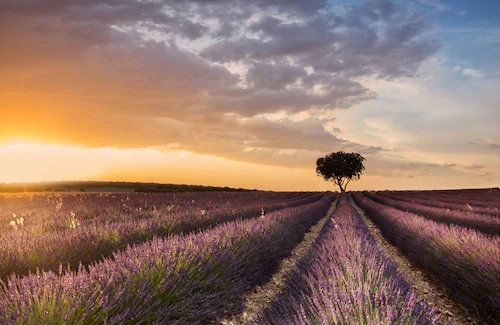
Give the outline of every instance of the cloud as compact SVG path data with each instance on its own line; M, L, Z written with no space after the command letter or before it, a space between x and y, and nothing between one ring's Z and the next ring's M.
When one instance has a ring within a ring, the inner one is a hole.
M213 62L225 63L237 61L260 60L274 61L286 58L302 66L311 66L315 71L341 74L347 77L374 75L384 78L394 78L404 76L413 76L417 73L419 64L438 50L439 45L436 41L423 39L419 36L431 27L430 22L422 16L410 13L388 1L367 1L359 6L351 6L342 16L331 12L327 14L317 14L302 20L292 22L274 17L264 16L249 25L248 29L257 35L251 38L246 34L227 40L223 40L210 45L201 52L202 56Z
M485 76L483 72L480 70L479 69L465 68L461 66L456 66L452 69L456 72L461 76L467 78L465 79L478 78L482 78Z
M395 159L389 160L378 152L376 152L366 163L366 175L372 176L375 175L391 178L404 178L413 179L421 177L444 174L461 175L489 177L495 174L484 170L485 166L477 164L465 165L451 163L441 164L417 160L403 156L396 156Z
M497 141L490 138L484 137L476 139L478 141L476 142L470 142L471 145L482 147L491 148L496 150L500 150L500 141ZM496 132L498 136L500 136L500 132Z
M462 70L462 75L470 77L480 78L484 77L484 75L480 70L474 69L468 69L466 68Z
M0 95L3 101L0 110L0 138L25 137L57 142L74 143L92 147L145 147L178 148L243 161L304 167L320 153L338 150L353 150L373 155L383 148L342 140L324 129L325 121L319 117L339 109L346 109L376 98L376 93L361 83L364 77L391 79L416 76L422 63L439 49L438 42L423 36L433 26L424 16L385 0L366 1L359 5L346 5L339 12L325 0L301 1L230 1L226 0L196 1L143 1L135 0L113 1L91 0L87 1L8 0L0 2L0 34L4 35L0 49ZM272 113L284 114L285 118L272 121L262 116ZM292 122L289 115L307 113L308 118Z
M450 6L446 4L441 1L437 0L416 0L419 2L423 4L431 6L436 8L440 10L445 10L450 9Z
M204 154L213 155L233 160L263 164L303 168L311 168L318 157L332 151L340 150L347 151L355 151L365 155L372 155L382 151L381 147L363 145L338 138L325 130L321 120L314 118L310 118L299 122L295 122L288 119L273 121L261 116L259 117L241 119L234 117L225 117L220 120L213 119L209 126L201 130L196 126L189 124L180 125L173 121L165 121L157 126L158 132L166 132L181 133L181 140L176 146L165 148L165 150L180 149L192 151Z
M474 164L470 164L472 165L464 166L465 169L473 170L477 170L485 168L485 166L484 165Z
M255 88L275 90L282 90L288 85L294 85L299 79L307 76L306 70L302 67L285 64L273 64L254 62L250 67L247 72L246 78L249 83L252 83Z
M399 161L395 160L391 161L380 156L376 156L366 162L366 175L375 175L392 178L396 177L413 178L428 174L433 170L437 168L449 169L449 166L442 166L438 164L419 161Z

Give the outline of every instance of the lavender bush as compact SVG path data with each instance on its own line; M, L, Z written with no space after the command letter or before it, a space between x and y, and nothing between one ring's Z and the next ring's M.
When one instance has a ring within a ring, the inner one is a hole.
M288 254L301 239L305 231L325 214L334 198L330 195L326 195L318 201L297 207L279 210L257 218L228 222L201 232L155 239L129 248L99 262L90 265L88 270L81 268L78 272L61 270L58 275L52 272L38 272L25 277L10 276L8 282L1 284L0 297L0 324L208 324L226 315L237 312L242 308L243 293L267 280L276 269L280 260Z
M500 208L500 190L496 189L470 190L451 190L441 191L437 190L429 191L400 191L396 192L419 198L434 199L445 202L462 203L468 203L469 205L487 207Z
M397 200L388 197L367 192L362 192L365 196L377 202L402 210L418 214L438 222L463 226L479 230L487 234L500 235L500 218L489 215L470 213L442 208L428 206L416 203Z
M360 193L354 193L353 197L357 204L378 224L384 235L412 260L441 280L451 294L457 299L470 308L471 311L476 311L489 323L496 324L500 318L500 238L496 236L488 236L478 231L454 225L448 225L432 221L411 213L401 211L373 201L366 198Z
M454 210L458 210L470 213L487 214L495 216L500 217L500 209L492 205L488 206L473 205L464 201L463 199L460 199L460 202L453 201L449 201L446 197L442 200L442 196L437 196L432 198L428 198L420 196L413 196L398 192L388 191L384 191L380 192L377 192L377 194L398 200L420 204L428 206L438 207L446 209Z
M344 193L339 200L338 207L324 227L317 241L306 256L299 264L296 272L292 274L286 284L285 290L260 317L257 323L263 325L345 324L435 324L438 319L431 307L419 301L416 294L398 271L394 263L380 252L374 239L358 214L350 204Z
M151 239L155 236L164 236L203 229L227 221L253 217L282 208L295 206L319 200L323 194L303 193L253 193L233 193L157 194L151 195L137 194L98 196L100 195L84 195L49 197L38 196L31 200L26 197L17 200L2 202L2 211L17 211L15 223L3 221L8 228L0 237L0 278L5 280L8 275L14 272L19 275L24 275L39 269L57 271L61 263L65 269L68 265L73 269L77 269L80 263L87 265L129 245ZM23 210L19 203L27 203Z

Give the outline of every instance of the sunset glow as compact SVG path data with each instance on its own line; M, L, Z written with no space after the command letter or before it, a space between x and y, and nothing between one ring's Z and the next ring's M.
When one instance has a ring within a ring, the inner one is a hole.
M481 1L481 5L442 1L313 1L307 4L237 1L228 7L223 1L206 5L194 1L190 7L175 1L148 5L135 0L115 9L116 4L91 1L75 5L65 1L59 6L49 1L25 2L8 1L0 4L0 33L10 36L0 41L0 183L78 180L134 181L209 185L278 190L323 190L335 188L315 175L315 159L333 151L355 151L366 157L366 170L361 180L350 184L350 189L425 189L495 187L500 186L500 64L498 60L500 21L490 13L500 9L496 1Z

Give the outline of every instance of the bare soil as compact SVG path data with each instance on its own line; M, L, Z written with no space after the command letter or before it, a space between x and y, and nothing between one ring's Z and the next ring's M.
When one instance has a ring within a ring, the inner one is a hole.
M382 253L393 260L397 266L398 270L417 293L420 298L434 307L437 313L441 314L441 319L440 324L480 324L480 322L470 315L462 305L450 297L441 282L425 272L422 268L412 263L393 245L383 236L380 230L377 226L365 213L360 207L356 205L349 194L349 200L353 206L358 212L374 237Z
M312 227L309 232L305 234L304 239L295 247L290 256L282 260L280 264L279 269L265 285L256 287L252 292L248 293L245 297L246 301L244 309L242 312L229 318L221 320L220 324L225 325L246 325L253 324L254 318L266 307L271 303L284 288L287 278L296 268L298 262L308 251L317 239L321 230L335 209L339 198L338 195L336 199L333 203L326 215Z

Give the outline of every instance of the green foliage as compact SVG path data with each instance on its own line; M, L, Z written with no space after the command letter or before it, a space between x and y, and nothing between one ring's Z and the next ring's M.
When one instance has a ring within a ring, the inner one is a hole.
M357 153L348 153L342 151L338 152L334 152L329 154L324 157L317 159L317 166L316 171L319 176L323 177L326 181L330 181L339 186L341 192L344 192L349 182L354 179L355 180L359 179L362 173L366 169L363 165L364 157Z

